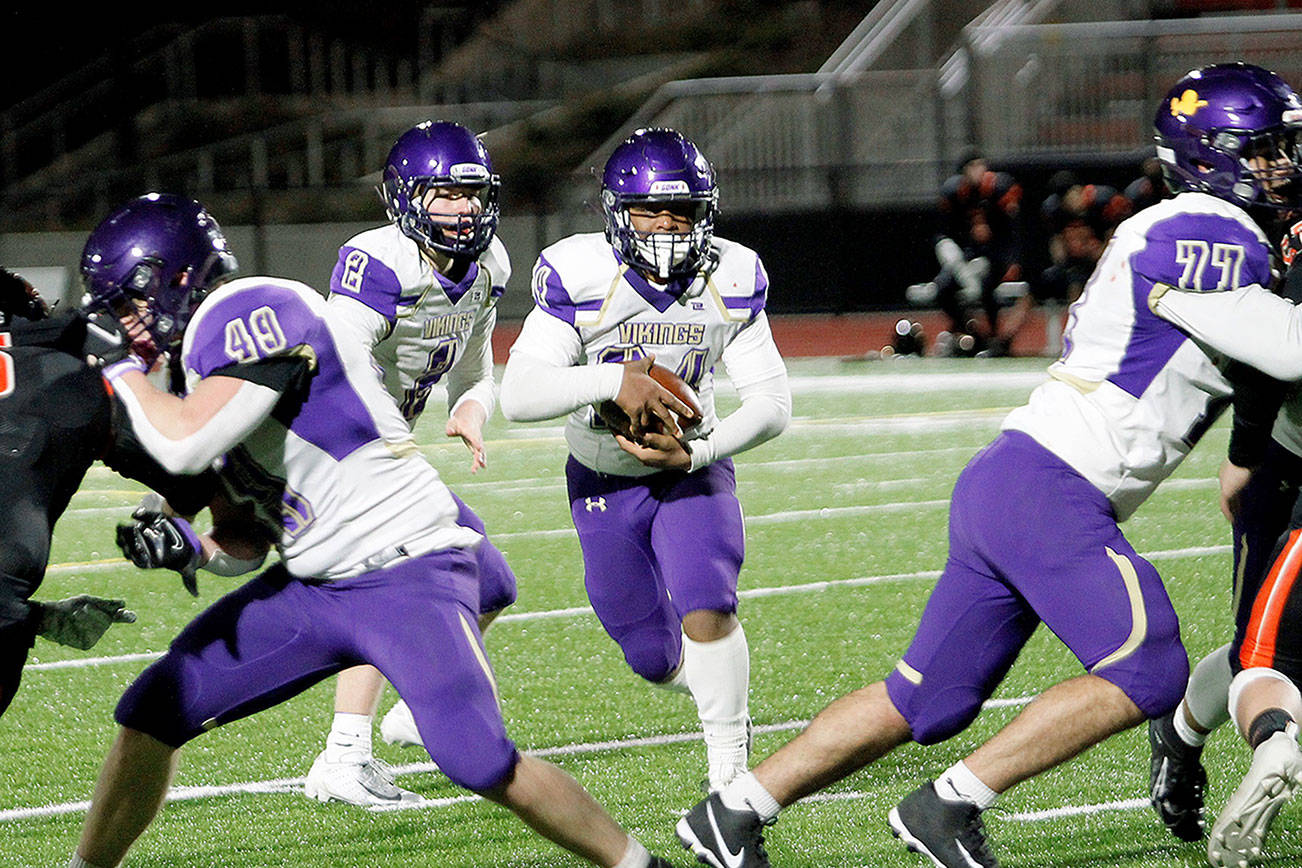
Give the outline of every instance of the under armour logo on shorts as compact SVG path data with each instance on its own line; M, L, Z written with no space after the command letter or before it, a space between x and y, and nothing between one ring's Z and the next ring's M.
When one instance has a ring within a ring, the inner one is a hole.
M589 497L585 498L585 508L589 513L596 511L605 512L607 508L605 498L598 495L598 497Z

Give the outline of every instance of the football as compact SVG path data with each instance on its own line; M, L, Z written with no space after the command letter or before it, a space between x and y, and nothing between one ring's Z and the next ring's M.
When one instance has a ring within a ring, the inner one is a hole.
M672 370L657 364L651 364L648 374L692 410L691 415L681 415L676 418L681 429L686 430L699 424L703 420L699 400L694 389ZM632 439L630 421L626 413L611 399L600 403L596 408L597 414L611 431Z

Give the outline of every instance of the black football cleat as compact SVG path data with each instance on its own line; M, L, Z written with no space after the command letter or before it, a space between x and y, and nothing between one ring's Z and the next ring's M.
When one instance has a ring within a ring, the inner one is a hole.
M699 861L714 868L769 868L770 864L763 845L762 829L765 825L753 811L728 809L723 804L717 791L694 806L676 825L676 832L683 846L694 853Z
M649 864L649 868L674 868L674 866L666 859L659 857L652 856Z
M1189 842L1201 841L1206 833L1204 799L1207 777L1201 762L1201 749L1187 745L1180 740L1174 729L1171 715L1149 721L1150 763L1150 802L1167 829L1178 839Z
M945 801L936 793L932 782L927 782L907 796L889 812L888 820L893 834L904 842L909 849L930 859L936 868L998 868L998 863L987 843L980 809L970 803Z

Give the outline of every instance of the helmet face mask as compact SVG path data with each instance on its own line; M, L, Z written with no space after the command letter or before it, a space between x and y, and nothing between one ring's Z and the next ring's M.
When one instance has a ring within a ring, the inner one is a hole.
M618 146L607 161L602 179L601 202L607 239L624 261L662 281L692 276L709 260L718 196L714 170L694 144L673 129L640 129ZM667 212L673 219L666 225L652 227L649 217Z
M195 308L210 291L231 275L239 267L218 224L198 202L171 194L146 194L119 207L92 231L84 248L80 270L85 291L84 308L109 312L123 322L137 352L149 361L179 342Z
M1257 66L1236 63L1215 65L1192 71L1173 86L1155 118L1155 140L1167 183L1173 190L1205 192L1246 208L1286 213L1302 207L1302 154L1299 149L1302 126L1302 101L1280 77Z
M403 234L412 239L422 250L460 258L476 258L486 250L494 237L500 216L499 196L501 179L493 172L490 158L482 143L470 131L458 124L440 121L422 123L402 135L390 151L378 191L391 219ZM438 204L473 199L468 206L433 209Z

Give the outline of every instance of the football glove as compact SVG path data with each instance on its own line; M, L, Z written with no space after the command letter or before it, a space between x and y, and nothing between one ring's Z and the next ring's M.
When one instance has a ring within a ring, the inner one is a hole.
M0 266L0 314L12 315L31 320L45 319L49 314L49 307L36 290L28 281L19 275Z
M37 633L54 642L82 650L91 649L113 623L130 623L136 620L135 613L125 608L125 601L105 599L87 595L80 595L54 602L32 604L39 607L40 615Z
M133 521L119 524L116 531L116 541L124 556L139 568L146 569L166 568L180 573L186 590L193 596L198 596L196 571L199 565L203 546L189 522L181 518L167 515L159 511L142 507L132 513Z

